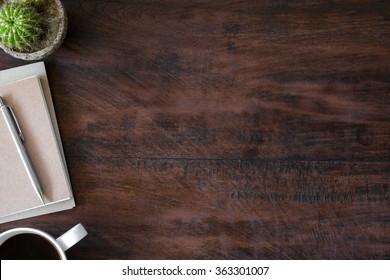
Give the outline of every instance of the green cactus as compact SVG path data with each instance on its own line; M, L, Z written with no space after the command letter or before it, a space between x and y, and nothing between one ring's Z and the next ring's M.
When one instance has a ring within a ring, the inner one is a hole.
M35 45L42 35L43 33L43 20L34 8L20 4L4 4L0 10L0 38L3 44L12 49L27 52L33 50Z

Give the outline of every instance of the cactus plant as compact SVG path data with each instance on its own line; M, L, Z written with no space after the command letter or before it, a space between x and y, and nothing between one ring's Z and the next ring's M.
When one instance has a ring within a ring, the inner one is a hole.
M0 0L0 48L13 57L26 60L36 60L41 59L55 52L62 43L66 35L67 27L68 23L66 13L61 0Z
M19 51L29 51L34 49L34 46L43 34L43 20L33 7L20 4L3 4L0 11L0 38L4 45L5 45L12 49Z

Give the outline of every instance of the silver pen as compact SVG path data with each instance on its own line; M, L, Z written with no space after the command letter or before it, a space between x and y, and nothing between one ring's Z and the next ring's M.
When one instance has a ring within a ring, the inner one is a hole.
M13 141L15 144L24 166L35 191L38 195L42 203L45 205L43 192L37 176L23 144L24 138L18 122L11 108L6 105L2 97L0 97L0 109L3 116L6 122L8 128L11 134Z

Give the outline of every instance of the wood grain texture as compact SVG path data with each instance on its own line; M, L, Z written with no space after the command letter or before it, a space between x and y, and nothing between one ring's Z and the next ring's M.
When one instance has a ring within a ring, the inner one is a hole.
M386 1L338 0L209 1L74 1L64 1L69 19L69 30L63 46L53 55L45 60L77 206L73 210L0 225L0 231L17 226L35 226L57 236L75 223L82 222L89 232L88 237L68 252L69 258L78 259L390 259L390 63L390 5ZM1 69L25 64L5 55L0 56Z

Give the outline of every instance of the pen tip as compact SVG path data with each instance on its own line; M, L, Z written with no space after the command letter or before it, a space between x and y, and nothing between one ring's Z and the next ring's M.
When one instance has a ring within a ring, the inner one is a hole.
M43 195L41 195L40 198L43 205L46 205Z

